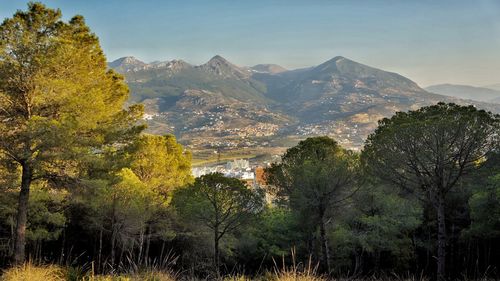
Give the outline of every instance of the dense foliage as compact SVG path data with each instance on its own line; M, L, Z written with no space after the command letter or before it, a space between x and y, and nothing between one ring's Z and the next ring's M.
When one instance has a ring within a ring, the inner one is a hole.
M243 181L218 174L210 174L194 179L191 175L191 155L173 137L141 134L141 106L125 107L128 90L121 77L108 69L97 40L79 16L65 23L58 10L48 9L40 4L30 4L27 12L18 12L0 26L0 254L2 267L25 261L46 262L72 266L92 266L92 273L117 272L135 273L141 268L169 268L186 274L213 277L227 273L261 274L276 267L278 261L286 266L314 268L326 276L388 274L411 274L442 278L498 276L500 267L500 155L498 143L500 117L473 107L441 103L380 120L378 129L369 137L361 154L345 149L330 137L311 137L290 148L278 162L265 169L267 184L248 186ZM14 267L9 274L28 274L20 267ZM294 278L296 271L283 271ZM264 192L272 199L264 203Z
M19 263L25 259L25 244L28 204L31 185L39 181L64 185L63 181L81 176L81 166L98 156L97 151L105 151L109 149L118 149L118 144L126 141L143 128L133 123L141 116L142 107L136 105L127 109L122 108L128 96L128 89L122 78L112 71L108 70L106 60L100 48L97 37L91 33L81 16L75 16L68 22L61 21L61 11L48 9L40 4L29 4L28 12L19 11L11 18L6 19L0 26L0 130L0 147L2 159L9 162L9 167L17 166L21 174L21 187L17 210L14 250L14 260Z

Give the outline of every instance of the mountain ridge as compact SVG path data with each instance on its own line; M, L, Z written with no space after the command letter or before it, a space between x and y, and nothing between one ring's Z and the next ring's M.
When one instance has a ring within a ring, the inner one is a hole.
M462 85L445 83L443 84L432 85L425 88L428 91L443 95L455 97L457 98L473 100L485 102L498 102L500 99L500 91L483 87L479 87L467 85Z
M131 59L120 61L133 63L133 67L123 67L118 63L113 62L109 65L124 74L131 90L131 102L142 102L146 104L146 112L152 117L147 121L152 125L150 131L161 134L168 132L175 133L180 140L196 147L219 147L223 141L230 148L244 143L263 142L264 136L270 144L285 139L314 135L329 135L335 137L343 145L349 147L361 147L367 135L376 128L378 119L392 115L397 111L405 111L441 101L474 105L500 113L500 105L472 101L431 93L419 87L417 83L401 75L362 64L341 56L337 56L316 66L292 70L276 67L277 71L271 71L271 64L262 64L259 71L251 67L239 67L217 54L204 64L193 65L178 60L142 65Z

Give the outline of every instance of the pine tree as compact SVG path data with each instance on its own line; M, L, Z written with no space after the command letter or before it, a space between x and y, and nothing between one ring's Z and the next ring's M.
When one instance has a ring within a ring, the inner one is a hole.
M121 76L108 69L105 57L99 45L98 39L85 24L83 17L75 16L68 22L62 21L60 10L50 9L39 3L29 3L27 11L17 11L12 18L6 19L0 26L0 150L11 162L18 165L22 171L15 238L14 263L23 263L25 256L25 235L30 187L33 181L44 179L58 180L78 177L80 160L87 160L103 151L108 147L119 147L117 143L126 141L141 131L144 127L135 125L142 115L142 107L137 105L124 110L124 103L128 97L128 89Z
M373 174L387 182L397 185L416 195L435 208L437 219L437 277L440 281L446 278L446 252L447 245L446 208L446 202L451 190L455 189L464 176L476 170L484 160L487 154L495 149L498 142L499 116L471 106L462 106L454 104L439 103L436 105L423 107L416 111L398 112L392 117L381 120L375 132L368 137L362 156L363 162L367 163Z

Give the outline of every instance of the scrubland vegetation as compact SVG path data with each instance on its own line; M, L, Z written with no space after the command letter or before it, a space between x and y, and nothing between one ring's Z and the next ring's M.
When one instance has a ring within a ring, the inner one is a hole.
M0 26L0 264L4 269L1 280L370 280L485 279L499 277L500 245L500 185L499 116L473 107L441 103L380 120L378 129L368 138L361 154L346 150L330 137L310 137L288 150L279 161L266 169L266 185L248 187L239 180L212 173L195 179L191 175L191 155L173 137L143 134L141 105L125 106L128 90L123 78L108 68L96 36L89 29L80 15L66 22L61 19L61 12L34 2L26 11L19 11ZM273 199L270 203L263 200L266 191Z

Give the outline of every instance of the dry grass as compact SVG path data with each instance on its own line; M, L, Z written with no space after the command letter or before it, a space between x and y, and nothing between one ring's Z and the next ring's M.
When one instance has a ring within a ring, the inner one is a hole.
M256 279L251 279L251 278L244 275L243 275L237 274L239 275L225 276L223 280L226 281L251 281Z
M276 273L268 280L279 281L326 281L327 279L306 270L307 271L298 271L294 269L289 269L287 270L282 270Z
M5 281L62 281L66 280L65 271L61 268L57 266L52 265L44 266L36 266L30 263L28 263L23 265L11 268L5 271L0 279L0 280Z
M318 274L318 268L319 264L313 266L311 257L306 264L297 263L295 259L295 249L292 249L291 255L292 257L292 264L290 267L286 267L284 257L282 261L282 266L280 269L274 259L275 267L274 274L266 274L266 280L281 281L325 281L328 279Z
M192 281L209 280L207 279L199 279L192 277L180 276L159 270L151 270L139 273L116 275L95 275L91 273L84 277L72 278L69 277L69 272L60 267L53 265L36 266L30 263L20 266L11 268L3 272L0 281L61 281L68 280L91 281L164 281L187 280ZM427 281L429 280L423 276L411 276L413 275L401 276L394 275L386 276L374 276L362 278L340 278L330 279L317 273L317 267L313 267L310 262L306 265L300 264L296 265L295 261L291 267L282 266L280 269L275 265L275 270L258 277L254 278L239 274L225 276L220 280L227 281L249 281L253 280L266 281L325 281L329 280L336 281ZM494 280L484 277L475 280L478 281L487 281ZM471 279L464 278L463 281L467 281Z
M0 278L0 281L64 281L70 279L66 271L60 267L53 265L36 266L30 263L20 266L11 268L5 271ZM170 273L158 271L150 271L141 273L122 275L98 275L90 274L78 280L85 281L175 281L177 278Z
M128 275L104 275L106 276L98 275L95 276L93 275L83 278L83 281L174 281L177 279L172 275L166 272L154 271L146 272L138 274Z

